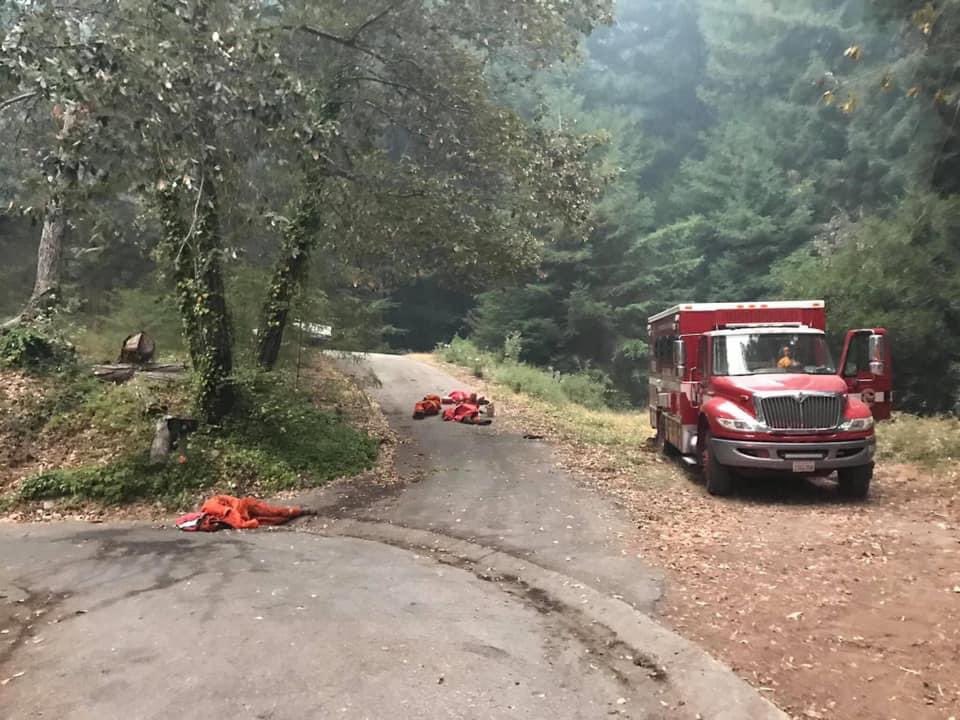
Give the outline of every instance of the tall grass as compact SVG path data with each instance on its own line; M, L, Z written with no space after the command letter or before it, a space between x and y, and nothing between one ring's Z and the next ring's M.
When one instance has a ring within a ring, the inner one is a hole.
M92 362L115 362L118 358L121 344L128 335L142 330L156 340L158 358L171 360L183 357L185 353L180 321L175 300L170 293L156 287L121 289L111 292L109 300L103 303L108 308L100 312L81 312L57 317L63 332L71 337L81 357Z
M915 463L931 467L960 459L960 419L953 417L922 417L906 414L895 414L891 421L878 424L877 430L878 442L878 458L883 461Z
M489 379L517 393L523 393L555 405L576 404L589 409L599 410L608 407L613 397L610 385L587 372L563 373L538 368L482 350L468 340L456 337L450 343L438 346L437 353L444 360L469 369L476 377Z

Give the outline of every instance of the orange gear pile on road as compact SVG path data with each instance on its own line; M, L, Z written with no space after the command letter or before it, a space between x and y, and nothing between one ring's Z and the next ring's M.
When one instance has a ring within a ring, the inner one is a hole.
M485 397L478 397L476 393L462 390L457 390L442 398L433 394L425 396L423 400L415 404L413 418L422 419L442 414L443 420L478 425L488 425L492 422L489 417L493 415L493 405ZM482 406L486 406L488 418L480 418ZM453 406L443 409L444 405Z
M311 514L300 507L274 506L252 497L239 498L226 495L216 495L205 501L199 512L190 513L179 518L174 522L180 530L210 532L227 527L235 529L254 529L262 526L279 525L305 514Z
M423 400L415 404L413 419L423 419L427 417L439 415L441 411L443 400L440 396L431 394L424 397Z

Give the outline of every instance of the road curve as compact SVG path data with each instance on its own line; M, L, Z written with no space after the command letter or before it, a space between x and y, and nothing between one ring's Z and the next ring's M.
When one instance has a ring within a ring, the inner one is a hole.
M386 492L374 493L346 485L315 492L304 498L325 513L278 530L191 535L141 524L0 525L0 706L3 718L167 718L172 713L214 712L239 718L460 719L593 719L610 716L656 720L781 720L785 717L718 662L647 616L659 597L662 577L637 557L630 522L621 509L557 467L549 447L494 429L409 419L412 403L428 392L448 392L461 384L432 366L396 356L367 356L344 364L360 376L379 378L371 389L402 438L397 467L408 482Z
M651 613L661 593L662 575L644 563L628 516L615 503L559 467L550 447L492 427L462 426L433 419L412 420L412 405L427 393L444 394L465 385L438 368L409 357L375 354L340 356L341 365L365 383L402 439L397 468L408 483L378 499L323 495L311 499L319 506L326 505L331 512L314 523L324 532L366 538L403 547L428 549L444 562L461 566L484 578L500 577L518 580L527 593L546 601L548 610L582 628L611 633L606 642L647 667L654 666L664 685L681 698L681 705L691 716L720 720L786 720L786 716L730 670L702 650L656 622Z
M464 384L435 367L403 356L372 354L340 361L344 368L366 381L368 391L377 399L393 428L405 439L397 456L399 473L422 481L407 485L401 492L354 511L353 516L439 532L509 552L618 595L643 611L651 611L661 594L662 574L637 558L634 527L624 511L559 467L550 446L490 427L475 427L442 422L438 417L420 421L411 419L413 404L427 393L445 394Z
M660 705L679 706L671 692L628 663L613 664L595 639L571 631L560 619L459 568L436 563L432 557L365 540L321 536L285 530L189 535L136 525L96 526L69 524L0 527L0 632L0 715L6 720L32 720L37 718L165 720L172 716L210 715L263 720L337 718L352 720L559 718L684 718Z

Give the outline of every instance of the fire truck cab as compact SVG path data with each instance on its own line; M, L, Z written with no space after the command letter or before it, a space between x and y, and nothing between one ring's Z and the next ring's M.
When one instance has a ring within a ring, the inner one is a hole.
M840 492L850 497L866 497L872 479L875 447L874 422L890 417L892 401L892 363L886 330L877 328L848 331L839 363L834 362L826 337L826 311L824 301L682 304L649 318L648 328L651 353L649 402L650 420L660 447L673 449L702 467L708 491L716 496L731 493L737 474L825 476L837 471Z

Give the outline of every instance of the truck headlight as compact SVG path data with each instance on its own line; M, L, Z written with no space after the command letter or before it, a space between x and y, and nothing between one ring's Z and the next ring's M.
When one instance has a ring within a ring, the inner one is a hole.
M762 432L767 429L765 425L757 420L751 419L717 418L718 424L725 429L737 432Z
M840 426L840 430L844 432L863 432L871 430L874 426L874 418L872 417L852 419L846 421Z

